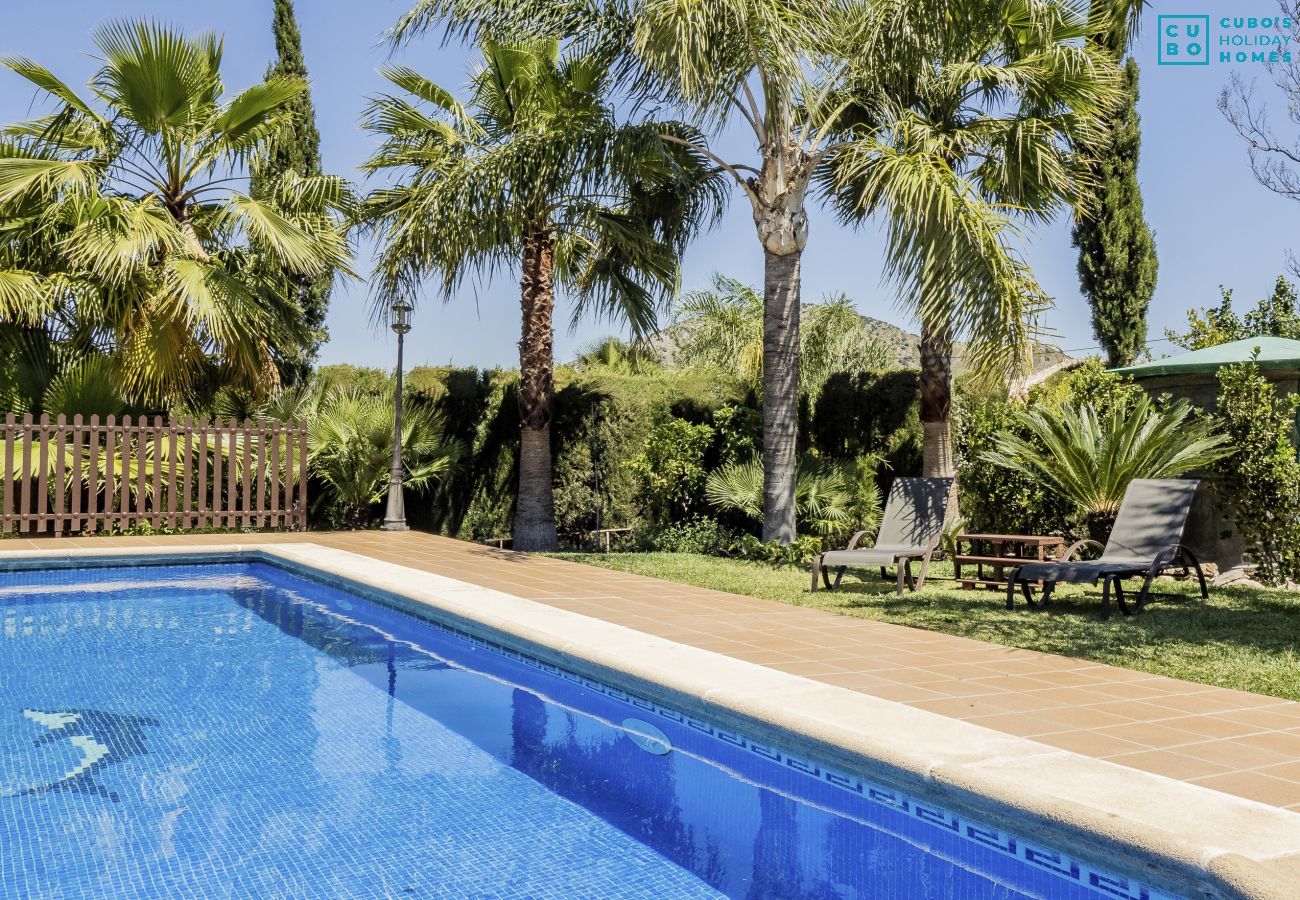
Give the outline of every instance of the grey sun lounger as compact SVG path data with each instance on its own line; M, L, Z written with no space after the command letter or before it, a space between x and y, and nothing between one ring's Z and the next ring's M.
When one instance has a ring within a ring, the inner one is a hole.
M812 590L817 591L819 576L828 589L838 588L846 568L880 568L881 578L888 578L886 568L897 565L897 592L901 597L905 585L915 592L923 586L931 557L938 546L946 519L953 478L896 478L892 484L878 535L872 547L859 549L857 544L868 532L860 531L851 538L847 549L823 552L814 559L812 571ZM911 565L913 559L921 559L919 575L913 580ZM837 570L833 585L828 574L832 568Z
M1100 557L1094 561L1074 561L1073 556L1085 546L1102 547L1097 541L1081 540L1072 544L1057 561L1028 563L1013 570L1009 573L1006 603L1008 609L1013 608L1015 587L1019 585L1030 607L1039 608L1048 602L1057 583L1102 583L1102 617L1110 616L1112 594L1125 616L1139 613L1148 600L1158 595L1151 592L1152 581L1168 569L1180 568L1185 576L1193 569L1198 577L1202 599L1208 598L1208 589L1203 570L1193 553L1181 543L1188 517L1199 483L1193 479L1139 479L1131 482L1125 494L1112 531ZM1144 577L1143 585L1135 597L1126 596L1121 583L1124 578ZM1031 582L1043 582L1042 596L1034 599Z

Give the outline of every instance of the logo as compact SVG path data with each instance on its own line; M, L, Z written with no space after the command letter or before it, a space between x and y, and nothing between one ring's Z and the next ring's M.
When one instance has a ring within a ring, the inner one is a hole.
M1297 37L1292 18L1275 16L1252 17L1242 16L1223 16L1214 21L1215 32L1211 35L1211 18L1207 15L1160 15L1157 20L1158 64L1162 66L1208 66L1212 58L1221 63L1262 64L1291 63L1293 57L1291 47Z
M1157 27L1159 45L1158 64L1174 66L1209 66L1209 15L1162 15L1158 18Z

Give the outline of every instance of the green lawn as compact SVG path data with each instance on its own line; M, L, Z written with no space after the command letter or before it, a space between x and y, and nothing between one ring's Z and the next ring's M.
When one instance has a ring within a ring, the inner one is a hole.
M895 597L892 584L849 572L840 591L810 593L808 571L691 554L651 553L556 554L563 559L704 587L973 638L1005 645L1073 656L1197 682L1300 700L1300 594L1243 587L1211 588L1210 600L1204 603L1190 585L1162 583L1159 590L1185 594L1180 599L1155 601L1136 617L1124 617L1116 611L1109 621L1099 619L1099 592L1067 585L1059 589L1050 611L1031 611L1020 601L1012 612L1005 609L1003 593L957 590L950 581L929 581L922 593ZM930 577L952 575L949 565L935 564Z

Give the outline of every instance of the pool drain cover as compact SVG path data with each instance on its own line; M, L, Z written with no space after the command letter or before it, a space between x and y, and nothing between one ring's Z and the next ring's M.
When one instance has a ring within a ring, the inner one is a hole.
M657 755L665 755L671 752L673 748L667 735L659 729L641 720L633 718L623 720L622 726L626 731L629 738L639 747L647 752Z

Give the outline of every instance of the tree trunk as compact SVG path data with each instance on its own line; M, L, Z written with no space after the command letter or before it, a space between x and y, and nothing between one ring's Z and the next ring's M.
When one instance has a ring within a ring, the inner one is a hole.
M763 421L764 509L763 540L790 544L796 536L795 484L796 480L800 330L800 273L801 251L780 255L765 249L763 381Z
M923 322L920 349L920 417L923 427L923 459L922 474L927 477L944 477L953 475L955 469L951 433L951 366L952 342L950 325L946 321L938 323Z
M521 281L522 333L520 344L520 378L518 401L521 424L519 483L513 540L514 550L541 551L557 549L554 508L550 425L553 396L553 326L554 294L553 279L554 247L551 235L542 229L525 238Z

